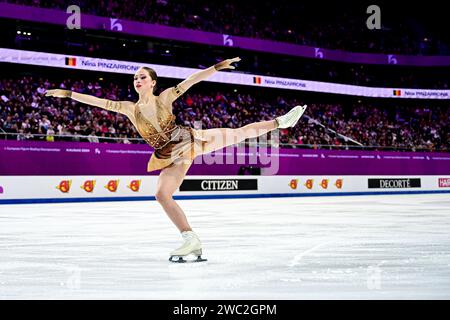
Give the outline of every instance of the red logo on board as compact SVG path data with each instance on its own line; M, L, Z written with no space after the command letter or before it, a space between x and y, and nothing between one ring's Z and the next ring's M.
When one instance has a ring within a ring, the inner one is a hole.
M305 184L305 185L308 189L312 189L313 188L313 184L314 180L312 179L308 179Z
M289 184L290 187L295 190L296 188L297 190L298 183L298 179L292 179Z
M450 187L450 178L439 178L439 187L441 188Z
M70 191L71 183L72 185L72 180L64 180L60 182L60 183L56 188L60 190L63 193L68 193Z
M133 180L133 182L132 180L128 186L128 188L129 188L134 192L138 192L140 188L141 182L141 180Z
M106 188L111 192L116 192L119 184L119 180L110 180L106 186L104 187Z
M89 180L85 181L83 185L80 187L86 191L86 192L91 193L94 191L96 181L94 180Z

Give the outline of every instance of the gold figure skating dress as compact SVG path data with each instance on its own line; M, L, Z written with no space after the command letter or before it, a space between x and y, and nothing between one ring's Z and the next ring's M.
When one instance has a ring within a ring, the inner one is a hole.
M149 172L162 169L178 163L184 163L188 164L192 162L196 156L203 153L203 148L206 140L202 139L199 131L190 127L175 124L176 117L171 113L171 106L163 106L157 96L156 101L156 112L151 119L146 118L142 113L140 104L136 104L134 113L136 129L146 142L155 149L148 163L147 170Z

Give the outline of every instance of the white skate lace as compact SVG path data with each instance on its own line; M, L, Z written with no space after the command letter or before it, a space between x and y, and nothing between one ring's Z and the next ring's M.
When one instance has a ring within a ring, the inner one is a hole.
M182 236L183 240L187 241L192 239L195 235L194 233L183 233Z

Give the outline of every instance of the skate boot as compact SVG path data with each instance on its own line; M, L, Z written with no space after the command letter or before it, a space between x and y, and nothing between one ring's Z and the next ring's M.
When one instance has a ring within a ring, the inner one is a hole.
M201 257L202 252L201 243L197 235L192 231L183 231L182 235L184 242L182 246L175 250L171 252L170 256L169 261L174 262L182 263L189 262L202 262L208 260ZM197 256L197 260L185 260L186 256L190 256L191 255Z
M287 128L295 126L298 121L301 117L305 111L307 107L307 105L302 106L298 105L290 110L289 112L282 116L276 118L276 121L278 125L277 128L284 129L282 128Z

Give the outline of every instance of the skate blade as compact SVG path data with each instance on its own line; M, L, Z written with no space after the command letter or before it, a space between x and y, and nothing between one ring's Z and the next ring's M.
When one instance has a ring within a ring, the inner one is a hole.
M302 108L300 108L301 110L297 121L302 117L305 112L307 108L307 105L300 106ZM299 106L295 106L298 107L299 107Z
M195 259L185 259L185 257L181 256L171 256L169 259L170 262L177 263L188 263L201 262L205 262L209 260L205 259L200 256L199 256Z

